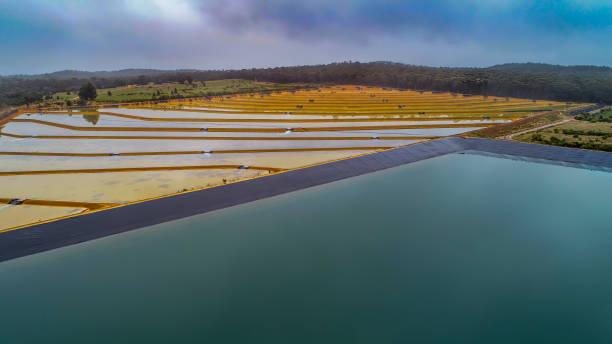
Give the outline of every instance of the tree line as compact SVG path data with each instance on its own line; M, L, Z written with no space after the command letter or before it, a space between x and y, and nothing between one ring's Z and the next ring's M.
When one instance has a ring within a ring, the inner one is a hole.
M605 67L583 66L566 67L532 63L524 64L509 64L483 68L460 68L416 66L389 62L373 62L369 63L349 62L320 65L268 68L260 69L189 71L165 71L143 70L141 75L134 76L135 71L131 70L128 76L105 72L105 74L88 73L89 77L75 77L63 78L61 73L26 77L0 77L0 105L19 105L35 102L46 96L58 92L67 91L78 92L82 85L90 82L98 88L109 88L135 84L143 85L151 83L204 81L226 79L242 79L280 83L353 84L430 91L451 92L467 94L554 100L561 101L586 102L612 104L612 68Z

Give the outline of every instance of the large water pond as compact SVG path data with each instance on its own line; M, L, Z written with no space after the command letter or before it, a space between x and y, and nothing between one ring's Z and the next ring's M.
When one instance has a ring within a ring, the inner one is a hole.
M612 225L612 173L476 155L449 155L342 181L28 257L0 263L0 338L7 343L178 342L241 343L426 343L606 343L612 340L610 317L612 313Z

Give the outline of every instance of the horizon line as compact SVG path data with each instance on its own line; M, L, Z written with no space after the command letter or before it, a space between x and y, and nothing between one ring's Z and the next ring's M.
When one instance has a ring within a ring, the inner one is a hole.
M92 70L64 69L41 73L0 74L0 78L31 77L50 75L65 72L90 73L113 73L133 70L140 71L138 70L164 73L173 72L199 72L222 71L236 71L254 69L263 69L286 68L303 67L320 66L336 64L353 63L365 64L380 63L384 63L397 64L414 67L438 68L461 69L485 69L507 65L541 65L570 68L575 67L591 67L612 69L612 65L596 65L580 64L570 65L554 64L542 62L508 62L485 66L453 66L431 65L413 64L401 62L387 61L382 60L365 62L359 61L349 60L345 61L314 64L292 65L281 65L268 67L232 68L223 69L223 68L216 69L210 68L206 69L194 68L183 68L169 69L145 67L128 67L119 69L103 70Z

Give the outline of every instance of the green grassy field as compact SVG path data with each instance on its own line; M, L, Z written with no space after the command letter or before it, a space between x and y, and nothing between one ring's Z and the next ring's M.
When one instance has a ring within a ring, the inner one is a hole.
M574 120L552 127L540 130L534 133L529 133L515 137L518 141L576 148L612 151L612 123L603 121L597 121Z
M284 90L308 87L308 85L300 84L279 84L237 79L207 81L204 83L199 82L187 83L172 83L140 85L131 85L107 89L98 89L96 102L125 102L158 100L182 98L210 96L229 94ZM52 99L47 100L47 103L58 104L65 104L67 100L75 104L78 100L78 94L74 92L61 92L52 95Z

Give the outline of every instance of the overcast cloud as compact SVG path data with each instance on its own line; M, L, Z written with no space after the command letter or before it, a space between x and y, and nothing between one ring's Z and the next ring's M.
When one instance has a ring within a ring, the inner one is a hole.
M244 68L325 63L348 60L371 61L385 60L414 64L441 66L486 66L500 63L533 61L560 64L581 64L612 65L612 1L560 0L525 1L521 0L430 0L426 1L394 0L379 1L351 0L344 1L306 0L299 1L263 0L118 0L92 1L60 0L49 1L37 0L0 0L0 74L37 73L68 69L91 70L114 70L126 68L190 68L213 69Z

